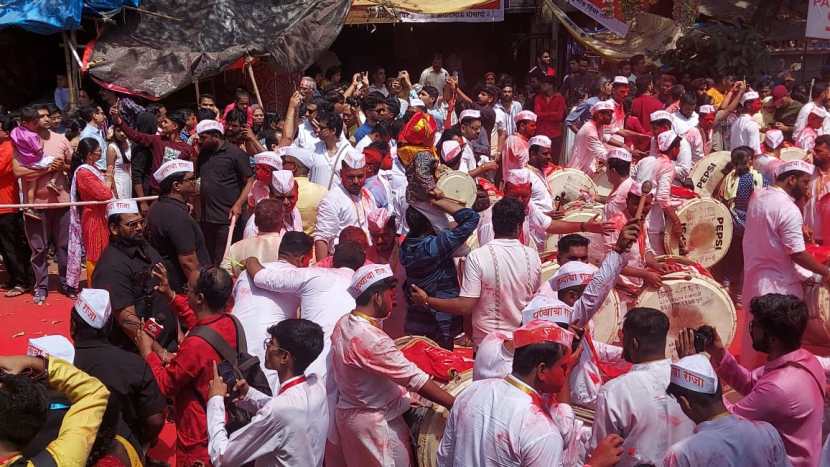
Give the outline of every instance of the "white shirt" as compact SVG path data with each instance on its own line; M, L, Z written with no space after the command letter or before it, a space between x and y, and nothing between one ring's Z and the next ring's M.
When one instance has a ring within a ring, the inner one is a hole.
M252 286L248 273L243 271L234 285L234 305L231 313L238 318L243 327L248 345L248 352L259 358L260 364L272 388L276 388L279 383L276 371L265 369L265 352L263 343L268 336L267 329L283 320L296 317L300 300L296 297L286 294L277 293ZM274 274L283 274L294 267L284 261L265 263L263 272L267 271Z
M698 466L725 467L759 466L772 467L783 467L790 466L782 439L776 429L765 421L751 421L736 415L730 414L698 424L693 435L671 446L663 462L664 467L694 467Z
M334 187L341 184L340 177L340 170L342 166L342 162L346 155L347 151L353 150L352 146L346 141L337 141L335 153L332 155L329 154L324 142L320 141L311 148L314 152L314 165L309 168L309 180L325 187L330 190Z
M320 240L327 241L330 247L336 245L338 236L343 229L348 226L356 226L362 228L369 237L367 215L375 205L371 195L365 190L361 190L361 196L354 196L341 186L337 185L332 187L320 203L318 207L316 224L313 236L315 241Z
M748 114L741 114L739 118L733 123L730 129L730 147L734 149L740 146L748 146L754 150L756 155L761 152L760 145L760 128L757 122Z
M552 467L560 464L564 443L559 430L550 416L534 403L531 395L513 385L518 385L535 394L533 389L510 375L508 379L488 379L474 382L457 397L449 416L437 454L439 467Z
M386 333L370 324L366 319L350 313L339 320L332 335L332 367L339 394L337 409L358 409L383 412L385 420L393 420L409 409L409 391L418 392L431 378L405 357Z
M604 384L598 395L590 449L595 448L601 440L611 434L618 434L624 438L622 459L615 465L619 467L630 467L642 462L659 463L664 457L670 446L690 436L695 426L693 422L685 416L677 402L665 392L670 380L670 359L665 359L633 365L630 371Z
M331 336L337 321L355 307L355 301L347 290L350 284L354 271L348 268L322 268L316 267L298 268L288 263L282 262L284 267L280 269L264 269L255 276L254 283L258 288L289 296L299 300L300 306L299 317L316 323L322 327L324 334L324 346L320 355L306 370L306 374L316 374L322 377L328 373L330 361L328 357L331 349Z
M500 101L493 106L506 114L505 125L504 129L508 136L515 134L517 129L516 130L515 118L522 109L522 105L516 101L511 101L509 109L505 107L503 102Z
M803 105L800 110L793 128L793 134L797 133L805 127L807 122L807 118L816 105L812 100ZM825 117L822 126L818 131L819 135L830 134L830 117ZM826 106L821 108L826 110Z
M538 208L544 212L548 212L553 210L554 201L543 175L534 167L528 165L527 167L530 174L531 188L531 203L534 203Z
M803 235L803 216L793 199L782 189L774 186L754 190L748 205L743 243L744 267L743 302L748 303L754 297L770 293L791 294L801 298L803 294L801 278L790 255L806 250Z
M430 66L423 70L420 76L419 83L422 87L427 85L435 87L439 94L442 93L447 81L449 74L446 69L442 68L438 71L436 71Z
M666 224L663 212L663 208L677 205L671 196L671 187L675 174L675 164L666 156L662 155L658 157L651 155L640 160L631 172L631 177L635 183L641 183L647 180L653 181L654 187L652 191L655 195L655 203L647 217L647 232L652 233L662 233Z
M631 176L622 181L618 187L609 195L603 210L603 215L605 219L609 219L620 213L624 212L627 207L627 197L633 183Z
M465 173L469 173L473 169L474 169L478 166L474 152L472 146L466 138L464 138L464 145L460 156L461 158L459 166L459 170Z
M303 117L301 122L297 129L297 135L295 139L295 144L300 147L310 150L314 150L315 146L322 141L316 136L314 127L306 117Z
M512 370L513 352L505 348L504 341L512 339L512 333L497 331L487 335L482 341L475 352L475 358L473 370L473 380L477 381L490 378L501 378L510 374Z
M494 331L506 331L511 332L521 324L521 311L531 299L540 284L541 263L537 251L533 248L522 245L517 239L493 239L486 245L474 250L466 257L463 280L460 297L479 298L472 315L473 341L477 347L486 335Z
M582 171L593 178L597 170L597 161L606 161L608 150L603 141L593 120L588 120L579 130L574 141L572 156L567 163L565 167L578 169Z
M291 219L290 223L285 223L283 227L285 232L291 231L302 232L303 230L302 219L298 208L295 206L291 214ZM243 233L243 239L248 239L256 237L259 233L255 220L256 218L255 214L248 217Z
M225 428L225 406L222 396L215 396L209 399L207 406L207 416L209 440L208 449L212 464L217 467L226 466L237 466L255 460L255 467L276 466L295 467L302 466L317 467L322 466L329 420L325 389L315 375L309 375L307 381L289 387L273 398L251 388L240 405L257 410L251 422L229 436ZM295 377L288 380L282 385L281 390L299 378Z

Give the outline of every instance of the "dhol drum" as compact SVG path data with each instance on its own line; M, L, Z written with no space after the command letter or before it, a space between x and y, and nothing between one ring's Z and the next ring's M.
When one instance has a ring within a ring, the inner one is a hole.
M797 160L809 161L810 157L808 152L801 148L795 147L790 147L781 149L780 154L780 160L785 162Z
M618 339L618 332L622 319L624 310L624 306L617 291L612 289L608 296L592 319L594 324L593 333L594 339L606 343L615 343ZM550 280L559 268L559 264L554 260L543 263L541 269L541 276L542 282L546 282Z
M611 194L613 190L613 186L608 178L607 170L607 166L601 166L593 180L596 185L597 197L597 201L605 202Z
M803 346L815 354L823 356L830 356L830 288L810 279L805 285L804 296L809 312L809 318L805 332L802 339ZM830 247L807 244L807 250L818 262L826 264L830 255Z
M595 203L576 201L567 204L564 208L566 213L561 220L571 222L599 222L603 220L604 205ZM590 240L591 244L589 248L589 261L593 264L598 265L602 262L604 248L597 247L604 242L604 237L600 234L581 232L580 234ZM548 236L545 245L545 251L557 250L557 243L563 235L556 234Z
M437 404L433 404L421 398L419 406L414 405L404 416L411 432L416 461L416 465L420 467L437 467L437 450L440 444L449 413L446 408ZM443 389L453 396L457 396L472 383L473 370L469 370L462 373L456 378L443 386Z
M698 328L703 325L709 325L716 329L725 347L729 347L736 334L737 316L735 307L726 290L714 280L692 270L667 274L663 278L663 285L658 289L647 288L641 293L636 302L636 307L647 307L659 310L667 315L670 321L670 326L666 351L666 356L676 358L675 341L680 331L686 328Z
M722 171L731 160L731 156L729 151L719 151L712 153L700 160L693 166L690 177L691 177L695 193L702 197L712 197L716 195L715 191L725 176Z
M477 188L475 180L466 173L459 171L450 171L442 175L437 181L437 186L444 194L446 198L454 200L464 204L466 208L471 208L476 200Z
M724 204L712 198L701 198L687 201L676 211L682 226L682 239L675 238L670 231L668 221L664 235L664 244L666 252L671 255L681 255L708 268L712 267L726 255L732 240L733 226L731 214ZM680 250L680 239L685 247L684 255Z
M548 187L554 199L555 206L563 206L570 202L587 198L592 200L597 197L597 186L585 173L577 169L564 168L550 173L547 177L547 181Z

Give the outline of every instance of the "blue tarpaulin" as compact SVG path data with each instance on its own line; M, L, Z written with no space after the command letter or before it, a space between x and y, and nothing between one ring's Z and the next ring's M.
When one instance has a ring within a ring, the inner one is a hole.
M38 34L51 34L67 30L74 30L80 28L81 16L84 11L100 12L116 10L126 5L137 7L141 0L0 0L0 29L7 27L16 26Z

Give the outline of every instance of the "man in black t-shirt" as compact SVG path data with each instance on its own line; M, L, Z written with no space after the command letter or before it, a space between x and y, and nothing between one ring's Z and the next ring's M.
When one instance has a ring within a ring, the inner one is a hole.
M88 374L97 378L109 389L111 396L118 399L122 419L140 445L135 447L140 451L145 447L155 444L165 420L164 413L167 404L147 363L138 355L113 346L109 341L109 336L113 328L113 320L109 317L104 321L88 320L78 312L76 306L70 311L70 331L75 348L74 365ZM83 293L88 293L91 289L85 289ZM107 293L101 291L97 291L103 295Z
M159 282L152 272L153 266L163 262L162 256L144 239L143 220L134 201L119 200L108 204L108 226L110 230L110 241L100 258L92 277L96 287L107 290L110 294L115 325L110 335L110 343L127 351L137 352L134 340L141 319L148 320L153 317L163 329L154 342L153 349L165 362L172 357L167 353L176 351L179 328L177 319L171 310L168 298L154 290Z
M188 161L176 160L164 163L154 174L154 178L158 182L161 195L151 208L147 217L148 240L153 247L157 249L164 260L171 286L177 292L181 292L190 279L195 279L198 275L200 268L211 264L211 260L202 231L198 223L192 218L187 201L196 194L196 186L193 163Z
M244 219L238 219L236 232L229 232L230 221L235 216L239 217L245 204L254 179L248 154L233 144L225 140L223 127L217 122L212 120L202 120L197 126L201 147L197 167L197 175L200 179L201 211L202 215L201 224L208 251L214 264L218 264L223 259L226 242L229 234L237 241L241 236L242 228L245 224ZM245 116L233 111L228 114L227 125L244 125L244 121L238 122Z

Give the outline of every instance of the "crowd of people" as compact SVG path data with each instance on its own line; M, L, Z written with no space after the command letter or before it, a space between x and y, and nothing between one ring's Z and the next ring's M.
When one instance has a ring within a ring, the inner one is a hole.
M164 465L150 454L167 419L175 423L177 466L416 466L413 432L405 416L414 407L445 407L448 415L434 459L438 466L830 466L825 399L830 359L805 349L802 341L812 314L804 287L830 287L830 266L817 252L830 243L830 86L818 80L800 86L791 75L766 76L751 83L724 76L697 76L657 69L641 55L600 73L581 58L572 59L562 77L545 51L521 83L508 73L485 72L480 81L446 69L438 54L414 83L406 70L390 76L382 66L342 83L340 67L302 77L283 114L267 113L241 88L223 109L213 95L201 94L195 108L172 110L101 89L72 109L60 78L53 102L0 115L0 252L8 277L6 298L30 293L39 306L47 301L49 261L58 263L59 292L73 298L69 336L52 335L29 340L29 356L0 356L0 465ZM665 231L681 239L685 228L678 214L695 166L725 150L729 157L713 196L729 210L735 230L727 254L710 274L725 287L741 314L737 356L712 326L670 333L672 315L636 303L644 288L660 289L665 275L696 266L685 260L666 261ZM394 341L402 336L426 336L443 355L472 347L472 383L452 394L430 370L409 360ZM580 201L601 204L601 213L587 221L567 221L568 207L547 180L565 168L608 183L610 195ZM610 343L594 339L594 318L613 289L623 298L620 332ZM801 148L801 158L781 158L783 148Z

